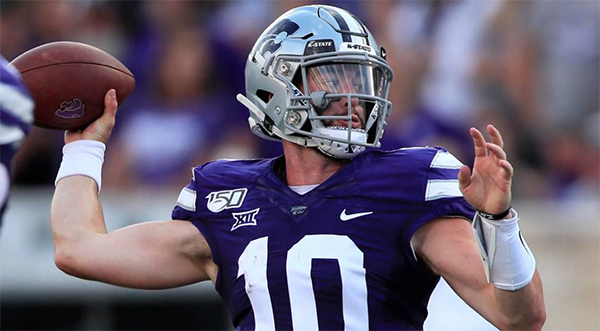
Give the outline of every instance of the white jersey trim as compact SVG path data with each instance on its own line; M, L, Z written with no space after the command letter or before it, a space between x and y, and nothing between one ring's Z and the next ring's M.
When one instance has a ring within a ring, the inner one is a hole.
M196 191L190 189L186 187L184 187L180 193L176 205L188 211L195 212L196 210Z
M463 165L455 156L448 152L442 151L438 151L434 157L432 161L430 166L431 168L454 169L460 169Z
M308 193L317 187L320 184L315 184L313 185L309 185L289 186L291 190L301 195L304 195Z
M461 197L463 196L459 188L459 184L458 180L428 180L425 195L425 200L430 201L445 198Z

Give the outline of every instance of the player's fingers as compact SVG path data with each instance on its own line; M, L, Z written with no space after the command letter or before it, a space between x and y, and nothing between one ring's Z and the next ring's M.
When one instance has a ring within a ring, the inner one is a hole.
M116 91L113 89L111 89L106 93L104 102L105 108L105 113L109 113L114 116L116 113L118 106L118 104L116 96Z
M471 178L471 171L469 167L465 165L463 165L460 169L458 175L459 184L459 188L462 189L470 184Z
M475 156L478 157L485 157L487 154L485 144L486 144L485 139L481 133L480 131L473 127L470 129L470 133L472 137L474 144Z
M110 89L105 95L104 103L105 107L104 112L101 117L92 124L90 130L87 135L87 139L97 140L99 141L106 142L110 136L111 132L115 125L116 112L118 104L116 98L116 92L114 89Z
M507 156L504 150L499 146L493 143L489 143L489 142L485 144L486 147L497 159L502 160L506 160L507 158Z
M66 144L72 141L74 132L70 130L66 130L64 133L64 140L65 144Z
M116 98L116 92L114 89L110 89L105 95L105 101L104 99L105 109L103 114L100 119L101 124L110 130L114 127L116 114L117 109L118 105Z
M490 125L487 126L487 130L490 136L493 143L501 147L502 148L504 147L504 143L501 135L498 129L494 126L490 124Z
M503 177L507 180L510 180L512 177L514 173L514 170L512 166L509 162L505 160L501 160L500 162L500 166L505 170L505 177Z

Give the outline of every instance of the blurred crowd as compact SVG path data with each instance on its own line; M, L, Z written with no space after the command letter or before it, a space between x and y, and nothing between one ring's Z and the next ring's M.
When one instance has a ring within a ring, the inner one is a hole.
M509 158L515 168L515 197L520 198L537 198L561 201L600 196L600 76L600 3L596 1L504 1L500 0L424 1L318 1L350 10L366 24L386 51L395 76L390 94L394 107L381 143L385 149L413 146L444 146L466 164L472 163L473 153L468 127L494 123L503 133ZM122 61L136 75L136 89L119 109L116 128L107 150L103 181L103 190L180 188L190 180L190 167L217 158L272 157L282 152L279 144L254 137L248 128L247 110L235 100L236 93L244 93L244 67L247 56L254 42L269 22L286 10L313 1L51 1L4 1L0 3L0 52L10 61L28 49L48 42L64 40L79 41L99 47ZM63 133L34 127L16 160L13 177L16 185L51 185L60 163Z

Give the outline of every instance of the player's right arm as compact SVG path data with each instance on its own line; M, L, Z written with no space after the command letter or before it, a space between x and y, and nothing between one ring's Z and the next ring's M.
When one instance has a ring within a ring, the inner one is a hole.
M212 260L210 248L201 233L188 221L163 221L142 223L108 233L106 229L102 208L98 198L98 188L95 180L87 176L76 175L63 178L58 181L52 203L51 214L51 224L55 248L55 262L60 269L74 276L127 287L153 289L177 287L209 279L216 280L217 267ZM114 126L117 102L113 89L106 94L104 115L89 126L82 132L67 132L64 139L67 143L79 140L92 140L106 143Z

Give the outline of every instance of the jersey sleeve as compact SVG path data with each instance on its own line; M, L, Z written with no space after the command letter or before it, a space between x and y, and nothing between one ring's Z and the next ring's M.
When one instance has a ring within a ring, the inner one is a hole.
M195 168L192 171L192 178L188 184L182 189L179 195L175 206L172 212L172 219L177 220L186 220L190 221L197 217L196 213L197 211L196 203L197 197L197 193L195 177Z
M170 217L174 220L190 221L201 233L207 242L210 248L213 261L219 267L219 253L216 241L208 218L202 214L198 198L201 193L196 177L201 176L202 165L192 169L192 178L188 184L182 189L179 195L175 206ZM219 286L220 280L220 272L217 279L217 286Z
M443 149L439 149L433 158L430 164L427 173L427 180L424 199L425 206L430 212L421 218L425 221L441 217L461 217L470 220L473 218L475 211L465 200L459 188L458 173L463 164L449 152Z
M234 219L233 213L244 203L247 191L252 188L257 171L257 164L263 164L256 160L215 160L196 167L192 171L192 179L181 191L171 215L173 219L191 222L203 235L211 250L213 261L219 268L216 284L217 291L222 295L227 296L228 286L223 284L221 275L226 273L232 267L227 265L227 261L224 257L232 248L229 239L234 238L230 236L232 223Z
M410 250L410 255L414 258L411 263L418 263L415 255L410 244L410 241L415 232L423 225L432 220L443 217L458 217L471 221L475 214L475 210L464 198L459 188L458 173L463 164L459 160L446 150L439 148L424 170L426 174L420 211L405 231L403 241L406 250Z

